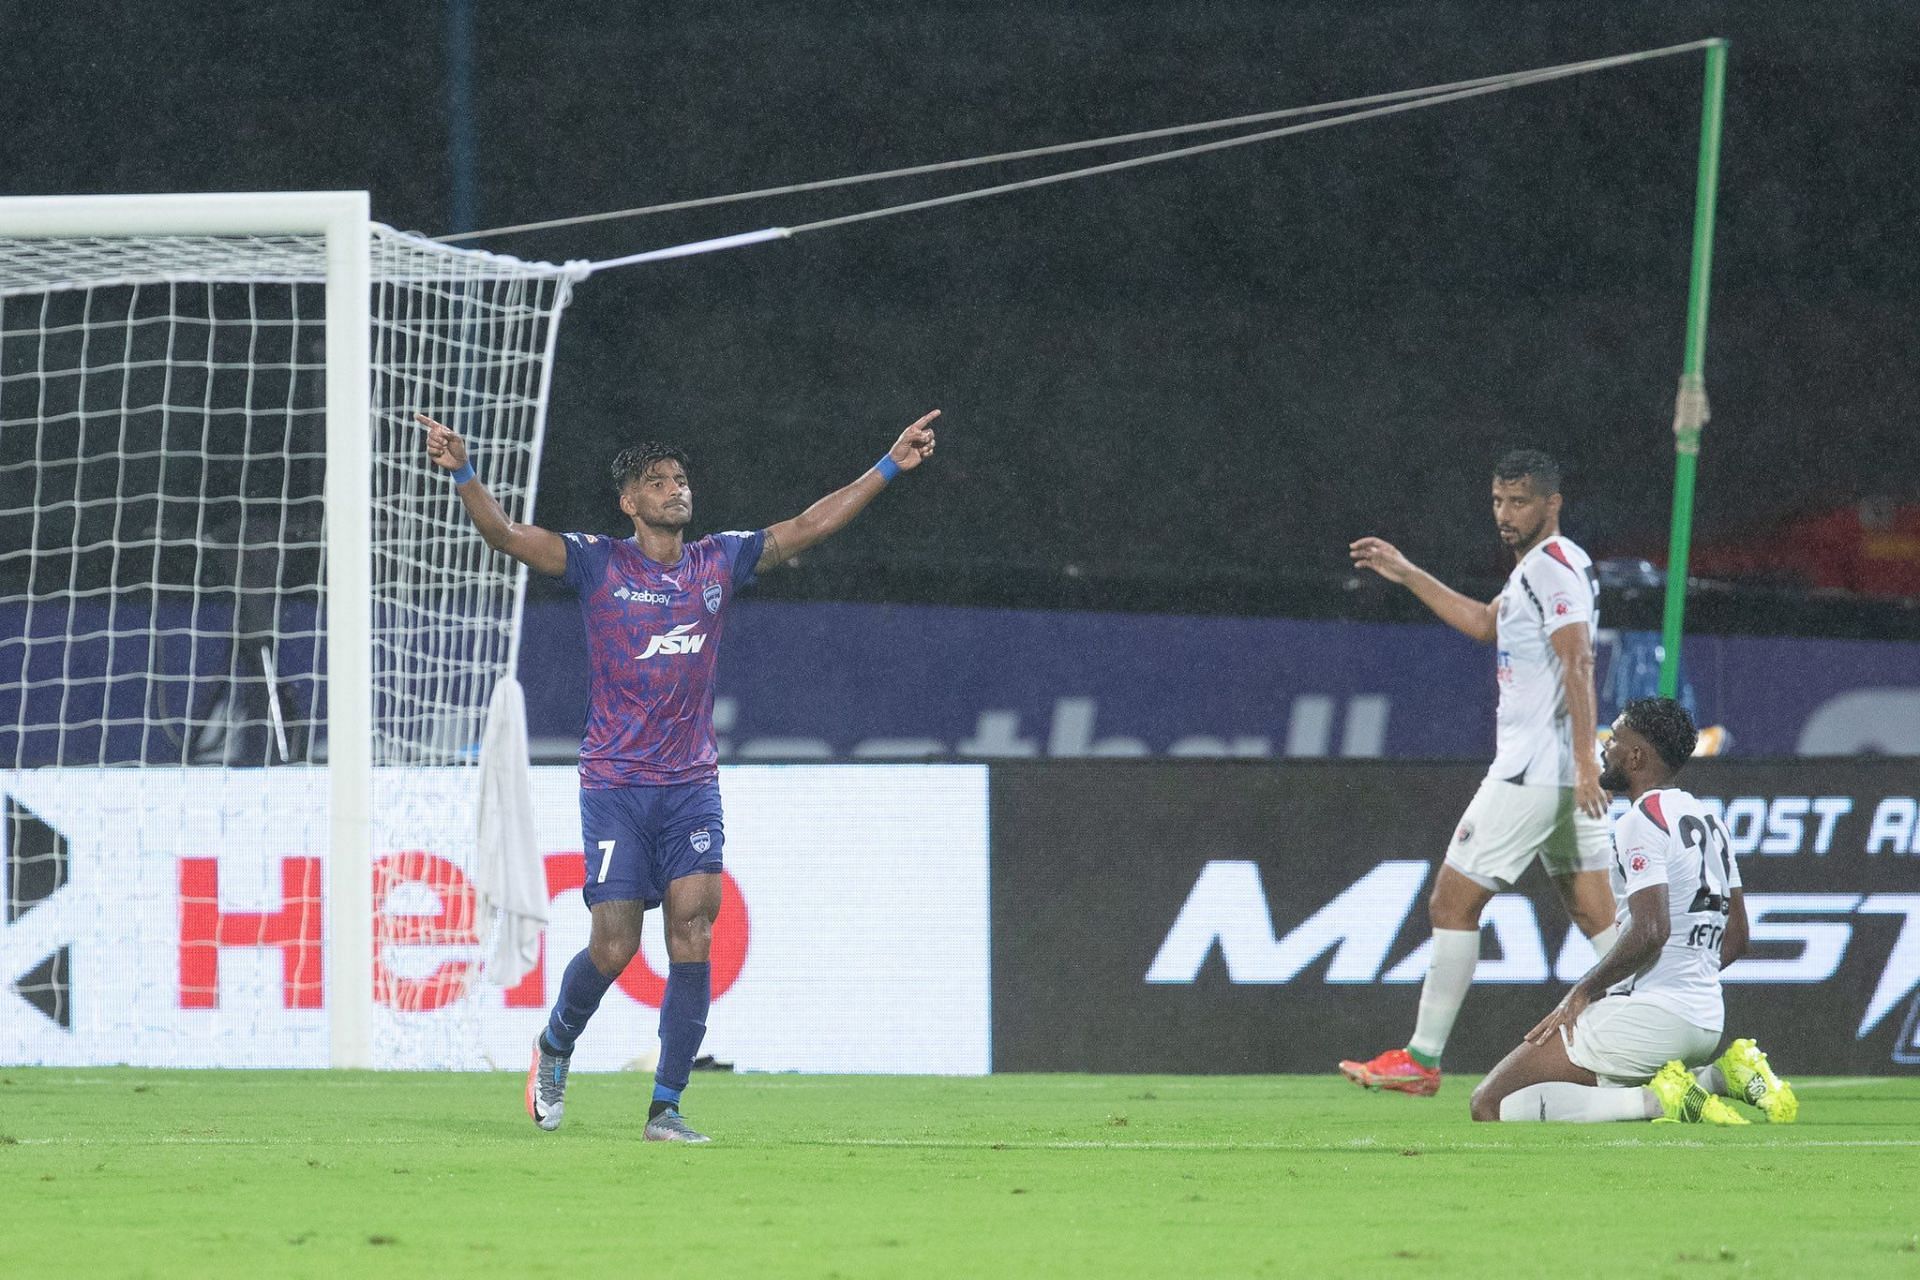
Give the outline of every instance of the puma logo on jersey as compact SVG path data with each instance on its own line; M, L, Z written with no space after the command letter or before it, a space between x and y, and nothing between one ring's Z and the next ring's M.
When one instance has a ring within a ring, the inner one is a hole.
M648 660L657 654L664 655L695 654L701 650L708 637L704 634L689 634L698 623L687 623L676 627L664 634L652 636L645 652L636 656L636 660Z

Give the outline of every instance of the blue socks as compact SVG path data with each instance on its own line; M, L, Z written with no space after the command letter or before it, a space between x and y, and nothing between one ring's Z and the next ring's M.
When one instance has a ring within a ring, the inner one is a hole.
M709 963L671 963L659 1023L660 1055L655 1077L654 1107L677 1106L705 1033L712 988ZM571 1054L577 1039L615 979L600 974L584 949L568 964L543 1039L546 1050L563 1056Z
M671 963L660 1018L660 1055L655 1077L654 1101L677 1106L682 1092L687 1086L692 1065L704 1036L710 1000L710 964L700 963Z
M560 992L543 1037L547 1051L564 1056L571 1054L577 1039L615 979L601 974L591 961L588 950L582 949L567 966L561 984Z

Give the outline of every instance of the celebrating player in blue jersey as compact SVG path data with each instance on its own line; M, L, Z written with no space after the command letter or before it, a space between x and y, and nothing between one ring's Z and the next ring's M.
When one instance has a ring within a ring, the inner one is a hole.
M580 597L591 665L588 712L580 759L582 821L591 925L590 945L569 963L546 1029L537 1039L525 1089L527 1111L542 1130L559 1128L572 1047L608 989L638 952L645 909L663 904L670 966L660 1023L660 1055L645 1138L660 1141L706 1142L680 1115L679 1102L704 1033L710 998L710 932L720 907L724 830L712 717L718 645L732 598L763 572L814 546L846 526L894 477L933 456L935 409L909 426L874 467L795 517L759 531L718 533L686 544L693 506L685 453L667 444L639 444L620 453L611 466L619 507L634 525L629 540L582 533L561 534L511 521L473 473L462 437L422 414L430 460L450 472L466 510L485 542L537 571L562 578Z

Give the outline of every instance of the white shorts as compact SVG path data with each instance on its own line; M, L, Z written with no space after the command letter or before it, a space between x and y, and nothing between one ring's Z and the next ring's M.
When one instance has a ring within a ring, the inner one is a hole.
M1513 886L1536 855L1551 876L1608 869L1611 845L1605 821L1587 816L1575 807L1573 788L1522 785L1490 778L1483 781L1461 819L1445 854L1445 862L1482 886L1497 892Z
M1722 1033L1697 1026L1670 1010L1650 1000L1618 995L1599 999L1583 1010L1573 1027L1570 1039L1562 1029L1569 1061L1594 1073L1603 1086L1624 1087L1645 1085L1667 1062L1677 1059L1691 1067L1711 1061Z

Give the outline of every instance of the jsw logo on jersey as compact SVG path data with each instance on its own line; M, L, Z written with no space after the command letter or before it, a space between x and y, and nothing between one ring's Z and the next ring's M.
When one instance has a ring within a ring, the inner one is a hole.
M1193 984L1216 947L1233 984L1285 984L1331 952L1324 979L1329 984L1418 983L1426 976L1432 942L1428 941L1389 967L1387 962L1431 870L1424 861L1390 860L1379 864L1282 937L1277 935L1258 864L1250 861L1211 861L1202 870L1143 978L1148 984ZM1786 944L1790 954L1749 956L1734 963L1723 974L1724 983L1822 983L1834 978L1854 937L1853 917L1901 916L1900 929L1855 1033L1863 1038L1920 985L1920 893L1837 893L1751 893L1746 896L1753 945ZM1595 963L1591 945L1571 927L1553 958L1532 902L1518 894L1500 894L1490 901L1482 922L1495 936L1502 958L1480 962L1476 983L1540 983L1577 980Z
M673 628L669 632L651 637L647 649L642 653L636 656L636 660L644 661L658 654L667 656L699 653L708 637L704 634L690 634L698 623L687 623Z

